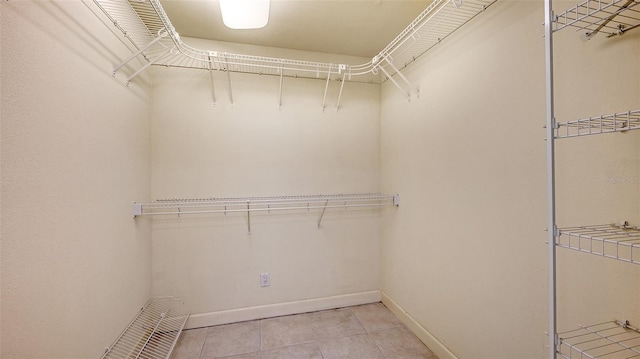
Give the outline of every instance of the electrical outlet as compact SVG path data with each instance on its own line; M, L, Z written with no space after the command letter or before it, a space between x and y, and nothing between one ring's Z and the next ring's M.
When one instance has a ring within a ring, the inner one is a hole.
M268 272L263 272L265 273L260 273L260 286L263 287L268 287L270 284L270 277Z

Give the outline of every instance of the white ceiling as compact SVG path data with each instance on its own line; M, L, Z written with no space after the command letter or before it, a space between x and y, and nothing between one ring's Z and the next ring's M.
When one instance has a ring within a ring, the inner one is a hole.
M223 25L217 0L161 0L162 5L176 29L181 36L283 48L357 56L371 58L381 50L428 6L429 0L272 0L271 5L269 22L265 28L254 30L230 30Z

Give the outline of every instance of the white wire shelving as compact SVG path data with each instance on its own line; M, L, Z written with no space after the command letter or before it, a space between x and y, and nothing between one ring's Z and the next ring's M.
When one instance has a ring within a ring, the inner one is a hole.
M553 31L558 31L570 26L582 32L583 39L589 39L599 33L602 33L609 37L620 35L630 30L640 26L640 3L636 0L586 0L571 8L555 16L553 23Z
M560 228L556 240L556 245L560 247L614 259L629 263L640 264L640 230L636 227L621 226L609 224L599 225L583 226Z
M110 347L106 349L103 359L127 359L131 358L154 359L169 358L185 325L189 315L178 313L168 305L164 299L152 299L143 306L138 314Z
M326 209L377 208L387 206L399 206L399 195L392 195L377 193L365 193L363 194L330 194L287 196L237 197L220 197L184 199L161 199L148 203L133 203L133 217L142 216L173 215L180 216L194 214L214 214L247 213L247 220L248 232L251 233L251 213L255 212L302 211L319 210L317 225L319 229Z
M348 81L381 83L389 80L410 99L413 88L409 81L399 72L423 54L494 3L497 0L435 0L389 44L368 62L363 64L339 64L238 54L194 48L184 43L158 0L93 0L96 4L113 24L118 28L137 50L129 57L114 67L114 74L138 57L144 63L126 78L127 84L150 66L157 65L227 72L228 87L231 89L231 72L279 76L281 80L285 77L322 79L327 82L321 108L325 108L328 84L333 79L341 82L336 108L339 107L344 83ZM216 102L214 82L211 75L212 99ZM400 84L394 77L397 73L401 80ZM229 90L231 103L233 104L233 96ZM281 81L280 95L283 90Z
M630 325L629 321L612 321L588 326L583 326L577 329L565 332L559 333L559 339L557 351L559 357L570 359L594 359L598 358L605 359L621 359L640 358L640 330Z
M622 35L628 31L640 26L640 8L638 0L586 0L560 13L554 13L552 0L544 0L545 20L546 111L547 165L548 238L549 286L549 358L605 358L609 359L626 358L640 358L640 333L627 322L613 322L584 327L576 331L557 333L557 261L556 248L560 247L640 265L640 231L637 227L631 228L626 223L622 226L606 225L598 225L562 228L558 228L556 217L555 152L555 143L557 139L616 132L622 132L640 128L640 111L636 110L564 122L556 122L554 105L554 75L553 66L554 34L562 29L572 28L581 33L583 40L588 40L599 34L608 37Z
M555 138L565 138L616 132L624 132L630 130L635 130L640 129L640 110L630 110L630 111L611 114L557 123L555 130Z

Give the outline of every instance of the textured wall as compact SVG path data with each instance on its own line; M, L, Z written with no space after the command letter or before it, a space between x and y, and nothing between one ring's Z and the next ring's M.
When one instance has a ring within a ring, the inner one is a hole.
M215 73L217 105L212 106L209 73L202 71L154 68L152 143L152 198L187 198L243 196L290 195L375 192L379 190L379 85L346 83L340 110L336 112L335 107L340 83L332 80L327 97L327 109L323 112L321 107L326 81L284 78L282 93L282 109L278 109L279 77L230 74L235 107L230 106L226 73ZM251 214L252 234L247 234L247 214L189 216L146 219L153 222L153 294L179 296L192 313L201 313L379 290L380 241L378 212L369 210L328 210L323 218L321 229L317 229L318 210L309 212ZM273 49L249 48L244 49L272 56L313 57L310 53L292 52L273 53ZM258 279L260 271L271 273L271 287L261 289ZM196 42L197 47L220 49L220 43ZM334 57L335 62L346 60Z
M383 243L382 290L460 358L537 358L546 357L547 301L546 193L545 130L543 14L541 1L500 1L410 67L407 75L420 90L420 97L407 104L392 85L384 85L382 98L381 181L383 191L397 191L402 194L402 207L382 220ZM637 149L640 144L640 132L561 142L558 149L559 224L568 225L615 222L624 216L640 224L638 209L639 183L610 184L607 178L637 173L640 160ZM569 30L557 37L557 118L589 116L638 108L638 34L629 33L618 39L595 38L585 44L574 31ZM560 329L623 317L638 320L639 268L600 258L560 250L559 281Z
M150 178L149 101L148 90L135 86L128 88L109 74L113 64L131 52L80 2L2 1L1 6L1 157L1 274L1 358L97 358L117 336L150 296L150 229L148 224L135 222L131 217L131 201L148 198Z

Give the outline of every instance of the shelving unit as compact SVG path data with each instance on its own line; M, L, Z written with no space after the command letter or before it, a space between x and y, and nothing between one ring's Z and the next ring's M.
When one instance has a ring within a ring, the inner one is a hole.
M220 198L216 197L196 199L162 199L147 203L133 203L133 216L171 215L209 214L216 213L226 214L231 213L247 213L247 220L248 232L251 233L251 212L264 212L268 213L282 211L304 211L319 210L319 216L316 227L320 228L322 219L327 209L376 208L387 206L399 206L400 195L392 195L376 193L366 193L362 194L341 194L285 196L239 197L226 197Z
M549 357L553 359L560 357L569 359L578 358L640 358L640 332L628 322L616 321L581 327L568 332L558 333L557 328L556 248L559 247L640 265L640 230L636 227L629 227L626 222L620 226L612 225L589 225L573 227L558 228L556 220L555 155L555 141L560 139L640 129L640 109L617 113L561 122L556 121L554 109L553 33L566 28L573 28L582 33L583 40L588 40L599 34L608 37L622 35L628 31L640 26L640 3L636 0L587 0L556 15L553 11L552 0L545 0L546 104L548 212L549 310Z
M142 60L143 65L134 70L126 79L127 84L150 66L155 65L226 72L229 89L231 86L231 78L229 73L244 73L285 77L320 79L328 83L332 80L342 81L336 107L339 107L344 83L348 81L356 82L379 83L389 80L409 98L415 89L400 71L487 8L497 0L435 0L390 43L368 62L361 64L340 64L236 54L211 50L198 49L184 43L158 0L93 0L105 15L133 46L137 50L131 56L115 66L113 71L114 75L127 64L131 65L134 59ZM212 78L212 99L216 103L213 75ZM327 91L326 87L321 108L325 107ZM233 98L230 90L230 100L233 105ZM282 80L279 91L282 92ZM393 77L400 77L399 82Z
M152 359L169 358L178 339L180 334L184 327L190 314L180 314L170 307L164 300L158 299L152 299L143 306L138 314L117 339L110 347L106 349L103 359L126 359L133 358Z

